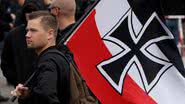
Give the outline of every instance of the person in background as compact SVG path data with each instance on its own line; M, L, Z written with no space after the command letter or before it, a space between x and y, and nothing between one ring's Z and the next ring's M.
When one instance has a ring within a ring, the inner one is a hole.
M17 9L16 16L16 17L14 25L15 27L20 25L25 23L24 22L23 20L22 22L22 17L21 19L22 15L24 15L22 12L22 7L23 9L25 5L35 5L36 8L37 6L39 10L46 10L47 9L46 5L45 5L43 0L14 0L14 2L15 2L21 7L18 11Z
M58 46L59 51L60 51L65 54L68 58L70 60L71 60L73 56L72 57L72 53L69 51L68 47L63 44L63 43L66 39L68 36L67 32L68 33L71 29L72 31L72 28L75 24L76 23L75 19L76 5L75 0L53 0L51 3L50 7L49 8L50 12L55 16L56 16L56 18L59 24L59 28L56 41L56 45Z
M76 21L80 19L85 13L87 10L87 8L95 2L95 0L75 0L76 2L76 6L77 4L76 9L76 14L75 15Z
M26 29L25 31L26 23L27 23L25 15L30 12L40 10L38 9L40 8L33 4L28 4L23 7L22 12L21 20L23 21L23 24L17 27L8 33L8 34L5 40L4 45L2 52L1 59L1 67L3 74L7 80L9 84L11 84L15 86L19 83L23 83L33 71L33 69L31 68L33 60L35 55L33 51L29 49L27 49L25 34L26 36Z
M12 23L11 22L12 22L12 18L11 18L10 14L7 13L8 3L7 5L8 2L4 0L0 0L0 6L1 4L0 9L0 42L1 42L3 41L5 36L5 32L6 32L10 31L13 27ZM9 100L9 98L4 96L4 94L3 96L0 89L0 102L4 102ZM8 20L9 21L5 20L5 16L7 18L8 15ZM0 43L1 45L2 43ZM10 21L9 20L10 18Z
M76 22L75 19L75 15L76 5L75 0L53 0L51 3L51 4L49 8L51 13L56 16L57 20L59 24L59 32L60 32L57 36L57 44L64 36L65 38L66 31L70 30L75 23Z
M176 45L177 45L179 41L179 37L178 24L178 20L176 19L166 19L165 21L167 26L172 33L173 34Z
M29 84L25 87L22 83L17 85L15 90L11 92L13 95L17 96L21 99L26 100L31 104L69 104L69 63L64 58L64 57L58 54L51 53L51 51L59 51L55 48L57 35L58 25L56 18L51 13L44 11L39 11L37 12L33 12L29 14L27 18L28 19L27 28L26 26L27 31L26 38L28 48L33 48L37 54L38 55L37 60L36 60L34 65L35 73L31 78Z
M14 25L13 24L15 17L15 16L12 12L12 8L11 10L12 5L11 5L10 1L4 0L0 0L0 6L1 4L0 9L0 42L4 40L4 36L5 38L8 31L9 32L12 28L13 30Z
M26 39L25 34L26 36L26 25L27 23L26 18L26 14L34 11L38 11L40 8L35 5L31 3L27 3L29 4L25 4L22 9L22 14L21 19L23 22L24 23L19 26L15 27L12 31L10 31L4 41L4 46L2 50L1 59L1 69L3 73L3 74L7 80L7 82L15 87L18 83L24 83L34 71L32 67L33 62L35 59L36 56L35 51L27 48ZM22 104L26 104L28 103L21 100L19 100L19 103Z

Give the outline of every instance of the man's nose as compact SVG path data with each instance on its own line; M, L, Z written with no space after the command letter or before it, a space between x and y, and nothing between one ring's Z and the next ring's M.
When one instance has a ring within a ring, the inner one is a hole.
M29 30L26 34L26 37L30 37L30 33Z

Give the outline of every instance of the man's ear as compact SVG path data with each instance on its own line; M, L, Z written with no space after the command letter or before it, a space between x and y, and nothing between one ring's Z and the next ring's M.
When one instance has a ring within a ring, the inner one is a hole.
M54 29L49 29L48 32L48 40L52 39L53 37L54 39Z
M55 8L55 10L54 8L52 14L56 16L58 16L60 12L60 9L59 8Z

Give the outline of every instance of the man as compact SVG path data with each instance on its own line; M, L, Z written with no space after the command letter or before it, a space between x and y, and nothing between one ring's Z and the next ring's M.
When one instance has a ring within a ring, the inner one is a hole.
M55 48L57 32L58 27L57 22L54 16L47 12L43 11L38 11L36 12L32 12L32 13L28 15L28 23L26 29L27 29L26 40L28 48L33 48L37 54L38 56L37 60L35 62L34 67L36 71L34 76L30 81L28 85L24 86L23 84L19 84L16 88L12 93L14 95L18 96L18 97L26 100L31 104L69 104L69 65L65 59L61 56L58 54L54 54L49 51L57 51L57 49Z
M27 48L25 34L26 36L26 29L25 31L26 25L26 19L25 15L30 12L39 10L39 8L37 5L31 4L26 4L22 9L22 14L21 19L23 22L23 24L19 26L18 26L8 33L7 37L5 39L4 46L2 51L1 60L1 67L3 74L6 78L9 84L15 86L19 83L22 83L26 81L32 73L34 71L32 67L31 67L34 60L35 60L35 56L36 56L34 51Z
M70 51L69 50L63 43L66 39L68 36L67 32L68 33L71 30L74 25L76 21L75 22L75 17L76 5L75 0L53 0L51 3L51 4L49 8L50 12L54 15L55 15L59 24L59 30L58 32L56 44L58 48L58 50L65 54L68 59L71 60L72 60L72 56L73 57Z
M75 22L75 13L76 7L75 0L53 0L51 3L50 7L49 8L51 13L56 16L57 20L59 24L59 28L60 32L57 37L57 44L62 38L66 37L65 34L71 29Z
M25 14L34 11L39 10L39 9L38 5L33 5L28 3L23 6L22 11L21 19L23 22L23 24L14 28L13 30L8 33L4 41L4 45L2 50L1 59L1 68L2 72L8 83L9 84L15 86L19 83L22 83L26 81L34 70L33 70L32 66L31 68L33 62L35 59L35 53L33 50L27 49L25 38L26 32L25 27L26 21ZM0 97L0 101L7 101L8 99L8 98L1 96ZM28 104L26 103L25 103L19 100L19 103L22 104Z

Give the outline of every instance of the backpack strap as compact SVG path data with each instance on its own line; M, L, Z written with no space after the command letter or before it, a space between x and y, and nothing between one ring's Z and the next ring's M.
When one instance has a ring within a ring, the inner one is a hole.
M61 56L69 63L71 69L71 65L74 70L72 70L77 74L78 74L79 78L80 77L85 81L82 77L78 70L76 70L74 69L78 69L74 61L75 60L70 60L69 62L69 60L62 52L54 50L49 50L48 53L52 53L57 54Z
M70 60L69 62L69 60L65 55L65 54L59 51L55 50L50 50L47 52L57 54L61 56L68 62L70 66L69 65L70 69L70 89L71 93L70 98L71 96L70 101L70 103L68 104L79 104L75 102L77 102L82 101L80 100L87 99L84 101L88 102L83 104L98 104L98 100L97 99L94 95L90 90L87 85L86 82L81 75L78 70L78 68L74 61L75 60Z
M66 56L61 52L57 50L48 50L47 54L48 53L50 53L57 54L63 57L66 61L66 62L70 63L70 62Z
M84 91L84 95L82 96L89 96L90 95L89 90L86 84L86 82L81 75L78 70L78 68L74 61L75 60L71 60L69 61L68 59L62 52L54 50L50 50L47 52L57 54L61 56L69 63L70 67L70 74L75 74L75 79L79 80L79 83L83 82L82 83L84 87L83 86ZM71 73L72 72L74 73Z

